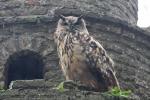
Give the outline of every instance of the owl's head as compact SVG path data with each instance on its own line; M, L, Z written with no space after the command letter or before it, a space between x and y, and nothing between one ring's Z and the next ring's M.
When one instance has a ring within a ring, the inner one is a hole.
M86 29L86 25L82 17L83 16L78 17L72 16L68 16L66 17L62 15L60 15L60 19L58 23L59 27L61 27L67 31L73 32L78 31L82 31Z

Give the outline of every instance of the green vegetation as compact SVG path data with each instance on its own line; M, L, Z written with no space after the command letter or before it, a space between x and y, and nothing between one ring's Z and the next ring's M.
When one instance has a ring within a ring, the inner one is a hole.
M63 92L67 90L64 88L64 82L62 82L55 88L53 89L55 89L59 91L59 92Z
M105 94L111 96L115 96L128 98L131 94L132 93L131 90L121 90L120 88L116 87L115 87L109 91L104 93Z
M3 87L3 86L0 85L0 92L1 92L5 91Z

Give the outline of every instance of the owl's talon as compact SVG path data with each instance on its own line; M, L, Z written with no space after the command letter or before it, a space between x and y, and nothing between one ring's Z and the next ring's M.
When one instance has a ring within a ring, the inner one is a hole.
M77 83L71 80L67 80L65 81L64 82L64 87L68 89L76 89L74 88L78 87Z
M76 89L80 90L84 90L91 91L95 89L88 87L83 84L82 84L78 81L67 80L63 82L65 83L63 84L65 89L69 89L76 90Z
M75 89L76 86L77 88L77 84L71 80L66 80L68 81L64 81L59 84L56 88L53 88L61 92L63 92L67 90L68 89Z
M55 88L53 89L55 89L61 92L62 92L66 91L70 89L74 89L78 86L74 81L70 80L67 80L62 82Z

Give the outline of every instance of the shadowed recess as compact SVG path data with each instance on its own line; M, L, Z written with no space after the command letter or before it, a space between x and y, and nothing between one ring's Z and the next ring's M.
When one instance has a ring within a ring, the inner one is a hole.
M24 50L17 52L11 55L10 56L7 61L5 65L4 72L4 80L5 78L4 83L5 81L4 86L4 88L7 89L9 88L9 83L10 85L11 81L16 80L27 80L38 79L42 79L43 77L44 64L43 61L42 56L35 52L28 50Z

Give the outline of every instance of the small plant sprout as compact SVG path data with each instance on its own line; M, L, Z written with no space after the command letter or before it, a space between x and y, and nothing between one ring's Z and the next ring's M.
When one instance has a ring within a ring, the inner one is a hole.
M110 91L103 93L110 96L115 96L128 98L131 94L133 92L130 90L123 90L119 89L121 88L116 87L112 88Z
M60 92L65 92L66 90L64 87L64 82L62 82L55 88L53 88L59 91Z

